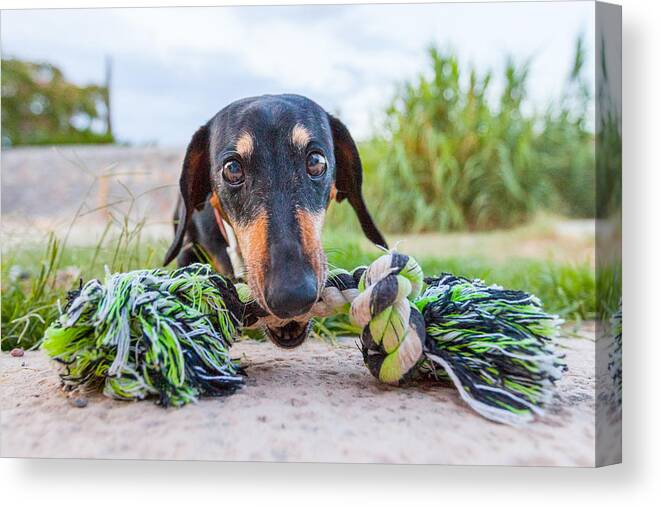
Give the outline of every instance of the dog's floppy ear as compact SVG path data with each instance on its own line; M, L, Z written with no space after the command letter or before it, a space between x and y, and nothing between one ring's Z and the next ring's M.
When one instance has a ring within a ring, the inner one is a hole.
M206 201L211 191L210 178L210 167L209 144L208 125L199 128L193 136L188 146L184 160L180 180L181 201L178 207L179 212L178 223L176 224L175 237L165 256L164 265L169 264L177 255L181 249L187 227L193 211Z
M336 165L336 199L339 203L346 198L355 210L363 231L369 240L378 245L387 248L386 242L374 223L365 204L362 194L362 165L358 151L354 141L345 125L339 120L329 114L329 119L332 132L334 147L334 154Z

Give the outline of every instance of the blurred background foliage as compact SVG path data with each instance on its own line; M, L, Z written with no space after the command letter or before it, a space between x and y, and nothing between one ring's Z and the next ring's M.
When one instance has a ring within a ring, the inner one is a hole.
M612 94L610 86L611 77L606 59L607 51L605 45L605 40L601 39L601 45L599 67L599 76L596 94L597 112L596 139L597 143L596 158L597 190L598 198L596 216L601 219L608 218L621 212L622 198L622 156L621 121L619 108Z
M428 51L428 64L415 79L399 84L376 135L359 146L365 169L364 192L369 206L374 209L379 226L387 233L407 233L508 228L524 223L541 211L572 218L593 218L596 212L595 138L591 107L594 97L584 71L586 49L582 38L577 38L574 60L568 63L566 85L543 110L534 110L528 100L530 60L523 62L508 60L500 77L489 70L481 71L461 64L454 53L431 47ZM79 86L68 81L57 67L50 64L2 59L2 145L110 143L115 141L110 123L110 84ZM329 226L357 232L358 226L346 204L332 210L328 218ZM619 136L619 130L601 129L601 136Z
M512 227L525 222L542 210L569 217L590 218L595 216L594 126L589 124L592 93L583 71L586 50L580 37L576 43L575 57L568 69L566 82L558 97L542 111L530 110L527 97L530 62L519 63L509 60L499 81L504 84L497 99L493 99L493 72L463 67L452 52L443 52L433 47L428 50L429 67L414 80L401 85L387 111L383 132L359 146L366 172L364 191L368 203L376 212L379 225L388 232L428 232L458 230L487 230ZM329 217L330 224L347 224L347 210L341 210Z
M58 67L46 62L34 62L3 58L1 62L2 83L1 87L2 99L2 146L103 143L114 143L110 122L109 87L96 85L79 86L68 81Z

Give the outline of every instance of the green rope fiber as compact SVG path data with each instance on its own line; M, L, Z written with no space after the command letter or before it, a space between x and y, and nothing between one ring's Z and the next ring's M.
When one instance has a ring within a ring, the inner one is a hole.
M522 291L505 290L497 286L486 286L481 280L470 280L448 274L436 278L427 280L428 286L418 304L427 324L428 339L425 366L437 378L450 378L457 386L462 397L473 409L493 420L514 424L532 419L550 399L555 385L566 368L561 356L554 352L554 343L561 320L556 316L545 313L539 299Z
M126 400L156 397L159 404L178 406L194 401L201 395L222 395L231 393L243 382L237 364L230 359L228 351L239 325L235 311L238 300L232 293L233 285L205 265L197 264L169 272L159 269L107 275L103 285L96 279L70 294L69 302L59 319L47 329L42 347L49 355L65 365L65 371L61 376L64 386L72 390L82 384L101 387L107 396Z

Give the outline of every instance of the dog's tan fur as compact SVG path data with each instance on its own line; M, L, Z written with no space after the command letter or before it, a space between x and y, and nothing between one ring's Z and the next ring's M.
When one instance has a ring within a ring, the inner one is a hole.
M300 149L305 149L307 145L311 139L311 133L306 127L299 123L298 123L293 126L291 137L293 145Z
M247 281L253 292L254 297L263 308L267 308L264 292L266 268L268 264L268 217L266 211L261 211L249 224L242 226L238 225L234 225L235 230L240 249L243 255L246 269Z
M254 141L253 137L249 132L243 131L237 139L236 144L236 151L242 158L246 159L250 158L254 150Z
M308 258L317 278L318 294L320 294L325 282L327 267L326 259L321 242L321 234L325 216L324 212L313 213L298 208L296 212L304 255Z

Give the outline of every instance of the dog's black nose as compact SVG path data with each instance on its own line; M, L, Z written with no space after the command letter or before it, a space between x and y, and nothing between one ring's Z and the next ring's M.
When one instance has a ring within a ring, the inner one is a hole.
M282 273L278 276L272 277L267 286L265 293L266 302L269 310L276 316L283 319L287 319L301 315L309 311L312 306L315 302L317 297L317 282L316 277L310 270L306 272L300 273L301 272L291 271Z

